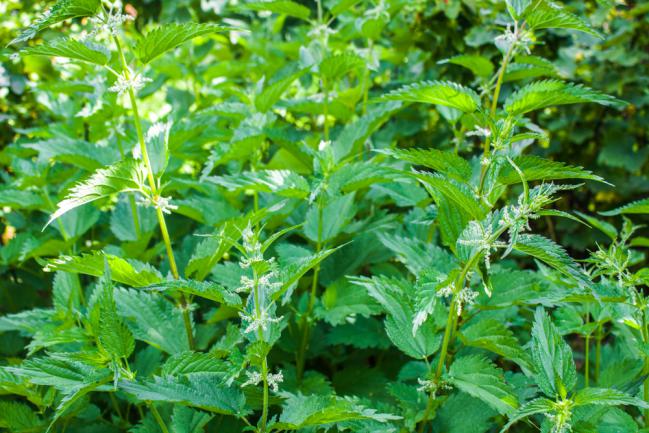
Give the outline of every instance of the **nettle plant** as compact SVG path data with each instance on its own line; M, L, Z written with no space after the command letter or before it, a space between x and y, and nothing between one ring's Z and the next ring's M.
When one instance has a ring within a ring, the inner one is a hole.
M12 42L22 57L51 56L69 83L39 83L40 103L56 122L21 132L13 147L12 188L3 190L2 203L25 211L47 211L44 235L19 235L2 254L3 262L22 263L34 257L53 275L52 308L36 308L0 318L0 330L29 338L25 359L8 358L0 368L0 403L0 427L15 431L175 432L233 431L474 432L501 431L587 432L636 431L649 425L649 332L644 291L649 279L639 248L647 244L628 219L620 231L604 220L552 208L561 194L581 186L556 181L605 181L587 170L525 153L535 144L549 142L533 113L559 105L589 103L621 108L625 103L590 88L557 80L551 62L532 53L545 29L563 29L600 37L585 21L552 1L522 0L493 5L495 21L503 30L494 42L501 55L498 68L481 54L461 54L439 63L464 67L476 76L468 86L448 81L426 81L387 92L374 88L387 76L381 65L386 29L417 7L394 1L317 1L310 7L290 1L242 2L226 26L203 23L164 23L137 34L134 10L100 0L60 0ZM410 105L432 104L448 123L454 141L438 148L401 149L395 139L400 113ZM537 219L569 218L600 230L612 240L579 265L552 239L532 232ZM34 44L29 41L59 23L71 23L69 33ZM646 212L646 202L637 202L607 215ZM277 33L289 19L294 40L280 44ZM521 268L527 257L535 258L536 270Z

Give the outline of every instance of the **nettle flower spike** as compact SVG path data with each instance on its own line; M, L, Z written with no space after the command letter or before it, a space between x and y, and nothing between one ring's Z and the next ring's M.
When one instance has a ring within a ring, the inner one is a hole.
M245 334L253 332L256 332L260 330L267 331L270 325L274 323L280 323L284 316L274 317L271 316L266 309L262 309L258 315L253 314L251 315L247 315L244 313L239 313L240 317L244 322L248 322L248 324L244 331Z
M122 95L130 90L137 91L142 88L143 88L146 83L153 81L150 79L145 77L141 74L132 74L129 70L128 74L124 72L118 76L116 82L108 89L111 91Z
M284 380L282 371L280 370L279 372L274 374L270 372L267 376L267 381L269 386L273 392L278 392L279 388L279 384ZM263 376L260 372L254 371L252 372L246 371L247 380L241 385L242 388L248 386L255 386L262 382L263 382Z

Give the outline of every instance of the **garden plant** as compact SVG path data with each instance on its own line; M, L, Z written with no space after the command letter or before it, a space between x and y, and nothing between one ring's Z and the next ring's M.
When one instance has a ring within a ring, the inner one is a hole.
M141 1L59 0L50 3L1 1L0 62L0 209L0 431L88 433L312 432L417 433L628 433L649 432L649 265L647 260L649 80L649 5L643 1L457 0L145 0Z

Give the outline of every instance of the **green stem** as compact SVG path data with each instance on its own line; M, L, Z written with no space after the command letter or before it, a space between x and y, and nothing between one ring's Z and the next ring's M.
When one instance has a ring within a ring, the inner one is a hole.
M495 87L491 105L491 116L493 117L496 113L498 101L506 70L516 47L516 40L517 42L519 32L517 26L515 33L515 40L512 42L505 55L499 71L497 81ZM482 164L478 191L481 195L483 189L487 171L490 164ZM488 160L491 148L491 138L489 135L485 140L483 150L483 160Z
M151 402L147 402L147 404L151 411L153 416L158 424L160 428L163 433L169 433L169 431L160 414L156 408Z
M599 384L599 379L601 360L601 351L602 331L602 327L601 323L597 326L596 341L595 365L594 379L596 383Z
M260 421L260 432L265 433L267 426L269 399L268 370L267 356L264 356L262 362L261 370L263 387L262 415ZM261 317L262 313L260 302L259 287L259 277L256 271L253 268L253 277L254 281L253 292L255 308L255 313L258 318ZM258 327L257 331L258 341L264 341L263 327Z
M329 93L328 86L326 80L322 79L322 83L323 87L324 95L323 111L324 115L324 126L323 124L324 132L324 141L328 141L329 139L328 113L329 111Z
M649 331L646 314L646 310L641 310L642 318L642 329L641 329L643 340L645 344L649 343ZM644 381L643 386L643 398L645 402L649 402L649 376L647 376ZM645 376L649 374L649 357L645 356L644 367L643 373ZM649 409L644 409L644 419L645 427L649 427Z
M449 311L446 324L445 331L442 343L440 355L435 374L434 381L437 383L441 377L445 363L452 332L453 332L454 317L457 313L457 300L454 294L452 300L449 306Z
M590 379L589 375L590 363L590 332L588 332L585 337L585 356L584 365L585 369L584 373L585 383L585 387L588 388ZM586 324L590 323L590 314L591 313L587 312L586 317Z
M296 373L298 384L301 383L304 371L305 359L311 332L310 319L315 303L317 296L317 291L320 268L319 263L314 269L314 271L307 309L300 322L300 328L302 332L302 336L296 359ZM316 254L320 253L322 246L322 229L323 207L321 201L318 199L318 220L317 235L318 239L316 245Z
M159 193L147 149L138 108L136 97L132 87L129 87L128 92L133 114L134 122L142 156L147 172L147 177L153 200L156 204L159 199ZM162 209L158 206L156 206L156 214L168 257L170 270L174 279L180 278L168 230ZM184 324L190 349L194 349L194 339L191 324L191 319L187 302L184 294L181 294L181 299L180 306L182 311ZM117 48L121 62L122 72L126 80L130 80L130 72L126 61L125 56L118 38L115 35L113 38Z

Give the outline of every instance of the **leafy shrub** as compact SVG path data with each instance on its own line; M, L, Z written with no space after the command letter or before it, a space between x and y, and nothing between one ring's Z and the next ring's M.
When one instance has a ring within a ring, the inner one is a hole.
M645 96L627 97L566 80L565 62L548 60L565 49L556 39L574 37L576 47L600 54L613 45L609 21L597 29L597 14L623 14L607 1L600 1L592 20L566 6L544 0L412 2L328 1L201 2L203 13L180 1L136 5L87 0L60 0L34 18L19 3L7 2L6 22L25 27L12 33L4 57L11 143L2 152L5 184L0 191L4 232L1 254L6 314L1 317L0 426L10 431L183 432L220 431L487 432L502 431L588 432L637 431L649 427L649 335L645 292L649 275L642 249L649 244L627 216L618 229L616 216L649 214L645 197L597 215L589 206L559 206L561 197L574 198L587 191L611 192L604 173L548 157L567 127L565 119L583 120L555 107L596 107L599 121L630 125L639 137ZM440 27L434 68L416 45L431 41L426 25L443 13L452 25L475 21L466 35ZM623 12L635 32L648 9L640 3ZM642 160L625 177L643 185ZM568 232L578 226L589 240L571 240ZM582 244L591 250L581 261L572 258ZM620 157L641 158L637 149ZM610 156L609 142L597 151ZM16 83L31 83L27 94ZM637 53L636 65L647 57Z

